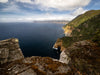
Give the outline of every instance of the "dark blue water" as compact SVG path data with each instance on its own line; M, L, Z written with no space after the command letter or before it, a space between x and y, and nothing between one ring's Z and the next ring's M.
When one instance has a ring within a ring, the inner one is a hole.
M63 24L47 23L0 23L0 40L2 40L10 38L18 38L19 40L20 46L23 52L24 56L28 57L29 56L48 56L54 58L59 58L59 53L58 53L52 48L58 37L59 38L63 36L64 36L62 28Z

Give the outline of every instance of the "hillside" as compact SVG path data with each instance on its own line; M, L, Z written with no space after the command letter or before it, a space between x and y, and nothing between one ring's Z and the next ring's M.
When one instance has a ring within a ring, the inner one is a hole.
M62 61L62 62L66 63L70 66L71 70L72 71L68 72L68 75L76 75L74 74L78 73L78 75L100 75L100 63L99 65L100 61L100 10L93 10L89 11L84 14L77 17L69 23L68 22L67 27L65 24L64 30L68 32L69 31L70 31L70 35L68 34L64 37L58 39L60 40L57 40L54 46L56 48L60 47L61 49L63 48L64 50L61 50L62 52L60 57Z
M79 26L81 24L88 20L89 20L97 15L99 15L100 14L100 10L92 10L88 11L85 13L78 16L70 22L63 27L65 34L65 35L69 33L70 35L72 31L72 30Z
M70 26L68 25L72 26L70 25L73 21L73 30L70 31L72 31L70 35L69 37L69 35L64 37L60 38L62 41L62 45L65 47L67 47L71 45L72 43L83 40L90 40L90 39L95 42L99 44L100 42L100 10L95 10L97 11L91 10L93 11L89 11L82 15L80 17L82 17L82 16L87 14L88 13L97 12L96 16L95 14L94 17L92 17L84 22L83 22L79 25L76 27L74 27L76 25L74 25L76 21L74 21L80 18L78 17L80 16L77 17L67 25ZM69 28L68 30L70 30Z
M90 40L90 39L95 42L99 44L100 46L100 14L98 15L97 15L88 20L81 24L72 31L71 36L73 37L66 37L68 36L61 38L63 42L63 46L67 47L73 43L74 42L80 41L83 40ZM69 43L68 44L68 42L69 42Z
M9 39L4 40L0 41L0 74L3 75L100 75L100 10L96 10L96 11L93 10L91 11L86 12L85 14L79 16L72 21L71 24L73 21L73 25L69 25L70 23L66 26L64 26L68 28L67 29L66 31L70 32L66 35L69 35L61 38L58 38L54 46L55 49L61 50L60 58L59 60L48 57L33 56L29 57L24 57L24 56L20 48L19 44L19 40L15 38ZM80 21L83 20L84 18L82 17L86 17L86 14L88 13L90 16L87 15L88 19L86 18L85 21L79 23L79 21L77 22L75 22L79 19ZM74 24L76 23L77 25ZM91 19L90 17L91 16ZM80 17L80 20L79 18Z

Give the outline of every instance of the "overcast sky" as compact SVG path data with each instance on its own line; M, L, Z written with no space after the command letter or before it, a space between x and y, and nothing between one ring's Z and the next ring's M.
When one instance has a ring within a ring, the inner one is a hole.
M100 0L0 0L0 22L23 22L25 21L30 22L34 20L71 20L78 15L83 13L89 10L95 10L100 9Z

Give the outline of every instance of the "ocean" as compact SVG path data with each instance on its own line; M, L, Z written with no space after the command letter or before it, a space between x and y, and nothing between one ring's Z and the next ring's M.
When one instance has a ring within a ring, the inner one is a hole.
M20 47L25 57L36 56L40 56L44 57L46 56L51 57L57 59L59 59L59 52L57 52L57 51L53 49L53 46L57 39L58 38L62 37L64 36L62 27L64 24L48 23L31 23L33 22L27 23L23 23L24 22L20 23L0 23L0 40L2 40L12 38L18 38L19 40Z

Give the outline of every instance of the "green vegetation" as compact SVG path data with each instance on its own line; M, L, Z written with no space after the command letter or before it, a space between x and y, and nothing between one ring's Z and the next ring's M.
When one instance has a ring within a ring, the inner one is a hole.
M76 44L76 46L75 47L71 46L69 48L68 47L66 52L69 52L70 55L68 56L72 59L70 64L72 65L70 66L72 70L68 73L70 73L74 72L75 75L76 72L81 73L78 75L82 75L80 74L85 75L100 75L100 66L99 68L100 64L99 65L100 61L100 47L96 44L92 42L90 44L84 45L80 44Z
M84 40L89 40L87 39L91 37L92 36L86 37L88 36L79 36L67 37L66 36L59 39L63 40L62 41L62 45L66 48L73 44L73 43Z
M69 23L68 25L73 27L73 29L70 37L67 36L60 38L62 41L62 45L66 48L68 48L65 51L65 53L69 53L68 56L70 58L71 58L69 65L70 65L71 71L70 71L66 74L71 75L75 75L73 74L82 75L100 75L100 10L93 10L89 11L84 14L79 16ZM85 44L85 43L86 40L86 43L89 42L91 43L87 44Z
M66 26L65 24L64 28L66 28L67 25L70 26L75 27L79 26L80 24L86 21L99 14L100 14L100 10L93 10L89 11L84 14L80 15L67 24Z
M89 20L88 20L81 24L73 30L72 35L75 36L79 37L81 35L83 40L87 40L88 39L93 41L99 44L100 44L100 14L94 17ZM81 32L78 31L79 29L80 31ZM85 38L84 39L84 37L85 37Z
M62 45L66 48L70 46L73 42L77 42L77 41L81 40L81 38L75 37L63 37L61 39L62 41Z
M71 34L71 37L64 37L60 38L62 41L63 46L66 47L70 46L72 43L84 40L91 40L99 44L100 46L100 10L92 10L90 11L89 11L84 14L79 16L69 23L68 25L70 25L74 27L74 29Z

